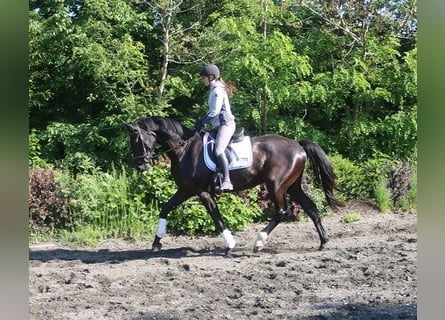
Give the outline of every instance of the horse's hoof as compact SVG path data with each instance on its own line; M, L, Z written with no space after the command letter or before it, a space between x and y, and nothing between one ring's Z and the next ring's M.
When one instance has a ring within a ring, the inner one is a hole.
M329 241L329 238L324 238L326 239L323 239L319 247L319 249L320 251L324 249L325 244Z
M267 233L265 232L259 232L253 246L253 252L256 253L264 248L264 245L267 239Z
M225 251L225 257L229 258L233 258L232 251L232 249L230 248L226 248Z
M258 253L260 251L264 248L264 245L254 245L253 247L253 251L254 253Z

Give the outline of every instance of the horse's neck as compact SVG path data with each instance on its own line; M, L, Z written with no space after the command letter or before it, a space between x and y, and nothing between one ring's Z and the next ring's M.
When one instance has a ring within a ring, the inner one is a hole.
M186 143L181 137L177 136L167 136L166 138L161 141L158 141L161 145L168 152L166 152L171 161L179 161L183 154Z

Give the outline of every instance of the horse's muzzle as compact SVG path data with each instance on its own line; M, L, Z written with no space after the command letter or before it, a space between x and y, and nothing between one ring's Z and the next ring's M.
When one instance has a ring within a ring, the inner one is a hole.
M150 167L149 163L144 163L136 165L136 169L140 172L142 172L146 171Z

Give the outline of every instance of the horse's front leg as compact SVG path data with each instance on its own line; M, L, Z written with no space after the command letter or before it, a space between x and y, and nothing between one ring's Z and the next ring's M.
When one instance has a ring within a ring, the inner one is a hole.
M166 234L167 224L167 217L169 212L177 206L182 203L190 197L187 193L181 190L178 190L162 207L159 216L159 220L158 225L155 236L152 246L152 250L156 252L161 250L162 246L161 241L162 237Z
M215 224L216 231L223 235L222 236L224 241L224 245L226 250L225 255L231 258L232 254L232 250L235 246L236 242L230 230L226 228L216 202L214 198L208 192L202 191L199 195L200 202L205 206Z

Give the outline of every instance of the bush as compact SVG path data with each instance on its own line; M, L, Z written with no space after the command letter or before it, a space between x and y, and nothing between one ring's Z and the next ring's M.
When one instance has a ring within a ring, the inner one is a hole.
M337 179L337 183L339 187L341 194L348 199L363 199L361 200L373 199L375 195L376 185L381 183L382 179L386 182L393 166L393 161L384 155L370 159L364 162L356 163L339 155L330 156Z
M339 155L330 156L337 178L337 182L342 196L344 196L348 199L359 199L366 200L371 199L375 201L382 212L384 212L395 209L402 210L411 210L415 208L417 201L417 186L416 167L415 163L395 161L387 156L381 154L362 163L358 164Z
M138 238L145 234L152 235L157 225L161 204L166 202L175 192L177 188L170 175L169 167L158 165L141 174L137 172L127 173L124 168L107 172L98 171L74 175L59 170L49 169L29 169L29 229L43 234L50 230L63 231L56 234L78 243L92 243L108 237ZM336 194L341 200L352 199L374 199L383 211L390 207L405 211L414 209L417 201L417 183L416 168L414 164L395 162L385 157L371 159L359 165L338 155L330 156L341 192ZM270 218L275 212L273 204L267 197L267 189L259 187L235 194L223 194L217 198L217 203L227 227L234 231L241 230L252 222L263 221ZM210 216L196 197L187 201L171 212L169 216L169 232L176 233L196 234L213 232L216 228ZM303 178L303 189L316 204L322 216L329 211L322 190L314 186L311 171L309 167ZM296 219L302 211L298 204L290 203L288 219Z
M389 184L391 188L391 194L393 201L393 205L396 210L408 211L415 211L417 202L417 170L415 162L412 164L407 162L399 162L391 173Z
M334 155L329 157L330 158L336 177L337 185L341 195L347 199L355 199L353 198L363 199L368 198L372 188L370 188L366 182L365 177L361 168L356 165L351 161L345 158L340 155Z
M36 130L34 128L29 134L28 140L29 150L29 167L42 168L48 168L50 167L48 163L42 158L41 151L41 143Z
M145 204L144 186L139 175L128 175L124 168L119 171L113 168L111 172L97 172L93 174L80 174L71 179L70 192L73 197L71 204L72 211L77 213L78 218L76 221L78 228L83 228L89 226L97 229L101 231L104 237L140 237L143 233L153 231L157 220L153 218L152 210Z
M43 233L55 228L72 228L72 220L70 216L69 205L69 198L63 191L61 185L55 178L55 172L51 169L29 169L29 227L31 231L35 231Z

